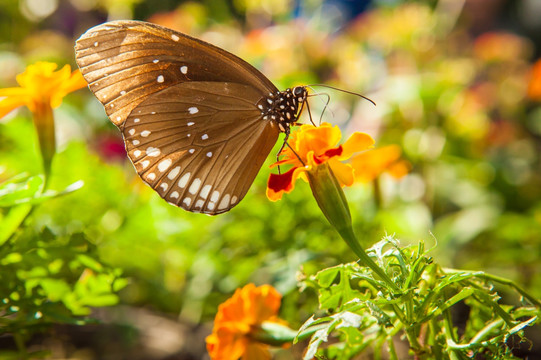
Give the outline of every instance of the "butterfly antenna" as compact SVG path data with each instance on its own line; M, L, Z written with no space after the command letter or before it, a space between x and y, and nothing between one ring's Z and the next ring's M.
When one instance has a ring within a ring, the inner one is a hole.
M307 85L307 86L312 88L314 86L324 87L329 88L334 90L339 91L353 95L360 97L370 102L375 106L376 106L376 103L374 101L367 97L358 93L345 90L331 86L323 84L314 84L312 85Z

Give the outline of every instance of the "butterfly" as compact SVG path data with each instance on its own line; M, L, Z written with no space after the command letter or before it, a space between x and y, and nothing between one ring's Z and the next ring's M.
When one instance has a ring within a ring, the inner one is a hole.
M291 125L296 123L308 96L306 87L300 86L279 91L268 78L251 65L238 57L216 46L164 27L142 21L111 21L87 30L75 43L76 61L91 90L104 107L109 118L122 132L127 154L141 179L156 191L165 201L189 211L215 215L228 211L243 199L281 132L289 134Z

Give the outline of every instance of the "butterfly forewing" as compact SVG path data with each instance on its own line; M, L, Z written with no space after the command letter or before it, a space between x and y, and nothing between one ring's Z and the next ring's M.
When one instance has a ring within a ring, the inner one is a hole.
M232 54L212 45L160 26L148 23L135 21L114 21L91 28L76 42L76 59L83 75L88 82L90 88L105 107L107 114L116 125L121 127L126 118L135 106L149 95L176 84L189 81L207 81L230 82L251 85L262 95L278 91L267 78L251 65Z
M278 124L262 113L269 95L280 94L273 84L256 69L241 59L219 48L177 32L152 24L134 21L114 21L94 27L81 36L76 45L76 61L90 88L105 108L108 116L123 132L127 152L141 178L168 202L190 211L218 214L229 210L243 198L277 139L279 132Z
M211 82L194 82L179 84L150 96L134 109L126 121L123 130L127 152L141 178L157 191L165 200L190 211L218 214L227 211L243 198L262 164L275 143L279 132L274 123L262 121L260 111L253 103L259 95L249 86L239 84Z

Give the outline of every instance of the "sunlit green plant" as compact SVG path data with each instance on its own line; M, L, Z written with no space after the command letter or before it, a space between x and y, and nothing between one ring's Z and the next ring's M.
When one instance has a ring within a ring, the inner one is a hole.
M422 241L417 246L401 247L396 239L389 235L366 251L362 248L352 228L349 207L341 186L348 183L348 173L352 179L356 169L336 160L348 158L353 152L365 149L373 143L369 136L357 133L352 136L357 141L336 146L340 136L339 130L324 123L320 128L307 124L291 135L290 149L284 149L285 160L279 161L277 165L292 164L293 168L285 173L270 176L268 193L271 200L278 200L284 192L291 192L295 178L305 175L317 203L326 218L359 258L358 262L340 265L323 270L299 282L302 289L313 288L318 295L320 312L312 317L300 328L296 337L282 326L258 324L265 337L252 335L249 339L273 345L311 338L303 359L308 360L318 357L332 359L350 359L368 349L372 351L376 360L384 357L384 346L390 359L400 359L394 343L402 338L406 340L411 354L417 359L467 359L481 353L486 359L512 359L514 347L507 343L516 335L519 342L528 342L523 335L523 329L536 323L541 310L541 302L513 282L484 272L463 271L443 268L430 257ZM521 296L515 305L499 304L500 297L493 284L503 285ZM471 311L462 330L452 319L452 311L461 302ZM213 337L213 347L228 348L235 336L217 336ZM242 355L244 359L257 359L246 350L238 355L212 358L233 360ZM336 336L338 341L326 346L330 336ZM332 172L333 167L339 175L340 181ZM234 328L242 328L233 321Z
M68 66L55 73L56 64L39 63L31 66L18 78L21 88L0 89L0 96L6 96L0 103L0 117L21 105L27 105L33 115L43 166L43 174L37 175L20 174L0 182L0 264L2 272L0 284L0 334L12 334L18 348L17 354L0 353L0 357L24 358L45 356L47 352L27 353L25 345L26 340L37 331L43 330L55 323L85 324L91 307L108 306L118 302L116 292L126 285L126 280L121 278L121 271L102 264L97 255L95 247L83 232L52 228L36 224L35 210L45 203L78 190L84 184L79 180L61 191L48 189L52 161L56 152L53 109L59 105L66 94L82 86L78 71L72 74Z

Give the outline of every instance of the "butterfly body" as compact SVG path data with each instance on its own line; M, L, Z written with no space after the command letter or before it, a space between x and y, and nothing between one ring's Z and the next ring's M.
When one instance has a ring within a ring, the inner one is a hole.
M76 60L91 90L103 105L109 118L122 131L127 153L140 177L168 202L190 211L215 215L229 210L243 198L276 141L280 132L289 134L290 126L296 122L307 95L305 87L297 87L280 91L260 72L245 61L226 51L178 32L149 23L134 21L116 21L103 24L88 30L76 43Z

